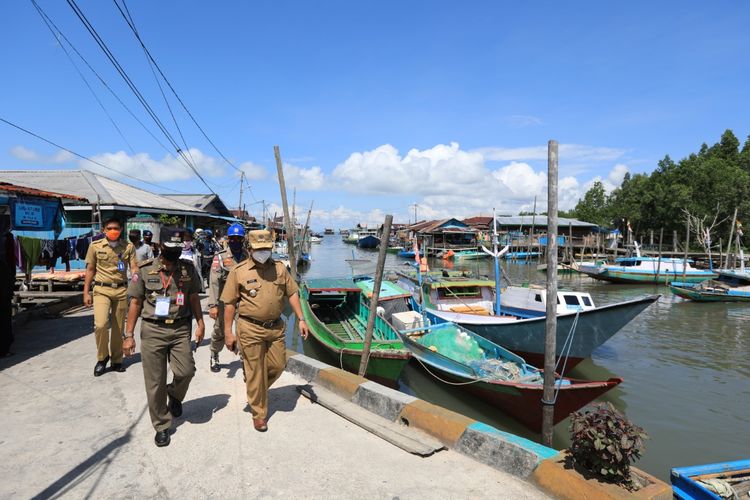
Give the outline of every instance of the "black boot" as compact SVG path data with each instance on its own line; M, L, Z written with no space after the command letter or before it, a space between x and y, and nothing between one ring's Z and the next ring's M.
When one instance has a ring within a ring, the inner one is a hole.
M210 362L210 370L215 373L220 371L219 360L219 354L214 352L211 353Z
M164 447L170 445L170 434L169 429L165 429L167 430L157 431L155 435L155 443L157 447Z
M106 369L106 365L109 360L109 356L108 356L102 361L98 361L95 366L94 373L94 377L98 377L105 373Z

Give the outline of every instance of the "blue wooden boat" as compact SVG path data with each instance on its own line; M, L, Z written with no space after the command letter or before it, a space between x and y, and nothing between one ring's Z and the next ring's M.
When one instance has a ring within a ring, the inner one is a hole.
M526 260L539 258L542 255L541 252L517 251L519 252L509 252L504 255L505 260Z
M528 364L520 357L454 323L442 323L426 327L422 326L404 330L396 330L404 345L429 373L448 382L461 384L462 389L486 401L517 420L533 431L540 432L542 422L542 411L543 371ZM622 378L614 378L604 381L585 381L556 376L556 383L559 390L555 406L554 423L558 422L622 382Z
M707 270L697 269L691 266L691 261L678 258L665 258L636 256L616 259L615 264L591 264L585 263L574 266L577 271L598 280L628 284L667 284L671 282L681 280L688 283L697 283L718 277L715 272Z
M479 280L436 273L423 276L422 290L420 294L417 274L399 271L399 285L412 291L412 308L418 309L422 308L430 321L434 323L449 322L456 323L490 341L507 348L535 365L543 366L546 325L546 290L520 287L507 287L501 295L501 309L498 315L494 309L495 282L491 280ZM558 306L557 337L557 356L562 355L566 339L575 325L574 334L570 343L568 367L574 366L584 359L590 357L594 350L604 343L650 305L659 299L659 294L603 306L595 306L590 296L586 297L581 292L559 291L557 299ZM520 294L524 300L514 300Z
M672 292L681 297L689 299L697 302L750 302L750 273L731 270L722 270L716 279L706 281L697 284L678 281L670 283L670 288Z
M398 256L404 258L411 258L413 259L416 255L414 249L409 249L403 248L398 252ZM420 253L420 257L424 257L424 251L420 249L419 255Z
M724 498L747 498L750 493L750 459L736 461L722 462L703 465L673 468L670 474L670 478L674 497L683 500L720 500ZM717 494L720 490L725 492L728 497Z

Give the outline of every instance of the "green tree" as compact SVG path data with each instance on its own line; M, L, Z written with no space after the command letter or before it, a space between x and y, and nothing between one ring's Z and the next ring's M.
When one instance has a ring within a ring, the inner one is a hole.
M611 218L609 208L608 198L602 182L596 180L591 188L585 193L583 199L579 200L574 210L576 217L583 221L594 223L600 226L606 227L611 224Z

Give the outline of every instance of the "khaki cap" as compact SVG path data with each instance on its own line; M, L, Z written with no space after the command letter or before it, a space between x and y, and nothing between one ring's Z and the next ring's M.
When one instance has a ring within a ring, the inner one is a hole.
M248 232L247 236L247 240L251 249L272 249L274 244L271 234L268 230L254 230Z

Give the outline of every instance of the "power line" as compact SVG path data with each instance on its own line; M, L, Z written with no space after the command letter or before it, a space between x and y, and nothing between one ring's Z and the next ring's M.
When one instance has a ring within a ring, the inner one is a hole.
M128 16L124 13L117 0L113 0L119 11L145 52L149 59L154 65L177 100L207 141L222 158L228 164L237 171L242 171L238 167L231 162L215 144L199 124L193 115L189 110L172 85L150 52L141 38L135 26L132 22L132 17L128 20L129 11L124 0L122 0L123 5L128 12Z
M136 153L134 149L103 103L77 65L58 35L53 29L45 15L36 2L32 0L32 3L36 9L46 26L58 42L61 48L72 65L102 110L118 133L135 157ZM145 171L151 179L155 181L150 172L140 160L138 160L139 164Z
M196 168L189 160L182 149L179 146L144 97L137 87L132 81L109 48L74 0L67 0L68 4L104 53L131 90L138 99L159 128L188 166L208 189L212 194L216 194Z
M169 155L173 152L159 140L153 133L135 114L108 84L104 79L92 66L87 60L65 35L62 31L38 4L35 0L30 1L43 16L54 28L57 33L61 37L97 78L100 82L112 95L131 116Z
M124 176L130 177L142 183L156 187L160 189L166 189L181 194L188 194L183 192L155 184L137 177L136 177L129 173L123 172L97 161L87 157L72 150L58 144L12 122L0 117L0 120L8 125L34 137L84 160Z

